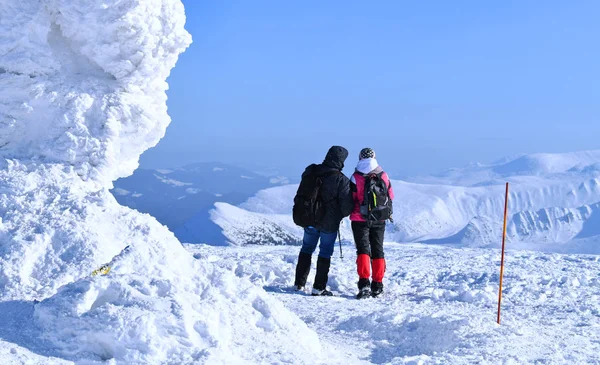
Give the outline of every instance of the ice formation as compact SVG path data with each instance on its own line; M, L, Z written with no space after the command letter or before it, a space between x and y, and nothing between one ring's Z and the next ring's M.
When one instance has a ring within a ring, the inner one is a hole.
M131 363L182 363L205 361L230 363L258 353L266 361L318 356L320 349L317 337L302 322L255 286L209 263L194 260L169 231L151 217L118 205L108 190L115 179L132 174L142 152L158 143L170 121L166 104L167 78L179 55L192 40L184 28L184 7L179 0L93 0L83 2L66 0L4 0L0 2L0 232L0 301L38 301L32 319L41 341L51 344L59 357L75 361L83 359L99 360L114 359ZM107 276L90 276L93 269L112 260L112 269ZM292 348L285 344L293 338L301 339Z

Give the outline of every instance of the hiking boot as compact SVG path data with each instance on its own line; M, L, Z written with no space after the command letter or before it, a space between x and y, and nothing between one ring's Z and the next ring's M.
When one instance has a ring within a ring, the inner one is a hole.
M321 290L313 288L312 291L312 296L333 296L333 292L329 291L326 289Z
M305 287L301 285L294 285L294 291L298 292L300 291L304 291Z
M364 286L366 287L361 288L356 296L357 299L363 299L371 297L371 291L369 287L368 286Z
M370 297L371 293L370 286L370 280L367 278L360 278L358 282L358 285L359 291L357 295L357 299L361 299L365 298Z
M379 282L372 282L371 285L371 295L372 297L376 297L382 294L383 292L383 283Z

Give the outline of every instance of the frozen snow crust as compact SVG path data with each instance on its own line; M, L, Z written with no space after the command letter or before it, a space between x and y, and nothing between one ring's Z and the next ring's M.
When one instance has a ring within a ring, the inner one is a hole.
M89 277L63 287L58 294L37 305L34 313L37 323L45 328L41 338L54 344L68 358L116 359L125 363L187 364L192 363L254 363L258 359L267 363L275 363L285 360L303 359L316 362L321 348L317 335L278 302L256 286L206 262L194 262L190 254L181 247L164 247L156 242L153 244L134 246L114 260L111 273L107 276Z
M151 217L118 205L108 190L115 179L132 173L142 152L158 143L170 121L166 105L166 79L180 54L192 40L184 28L185 18L183 6L179 0L144 0L62 1L5 0L0 7L0 303L0 353L3 363L18 363L41 356L83 363L112 359L120 363L147 364L288 362L319 361L320 347L316 334L280 304L251 283L209 263L194 260L169 231ZM105 276L91 276L93 270L110 261L112 270Z
M0 157L46 163L64 163L75 167L75 171L85 180L92 179L106 186L117 178L130 175L135 169L141 153L156 144L162 137L170 121L166 105L167 78L179 55L192 40L184 28L185 19L182 2L161 0L89 1L75 3L69 0L39 1L6 1L1 7L0 70Z
M344 249L345 257L342 261L336 253L333 258L327 286L338 296L327 298L314 298L305 293L291 295L289 289L294 280L294 269L299 247L288 246L268 247L261 246L223 247L196 245L187 246L199 260L218 259L218 265L252 281L280 300L320 335L324 353L334 347L340 354L347 354L349 359L330 359L329 364L388 364L392 365L469 364L557 364L600 364L600 256L562 254L507 250L504 275L501 325L496 325L500 253L498 249L478 248L454 248L438 245L385 243L386 269L383 298L357 300L355 255L350 241ZM314 262L307 282L310 287L315 276Z

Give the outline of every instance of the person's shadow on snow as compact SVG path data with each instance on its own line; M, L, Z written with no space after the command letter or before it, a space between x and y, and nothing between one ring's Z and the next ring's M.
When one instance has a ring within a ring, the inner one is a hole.
M36 301L13 300L13 301L6 301L0 302L0 339L6 342L15 344L36 354L46 357L55 357L73 361L77 359L69 359L65 357L47 341L42 338L42 332L33 319ZM11 354L18 356L20 350L16 347L10 350Z

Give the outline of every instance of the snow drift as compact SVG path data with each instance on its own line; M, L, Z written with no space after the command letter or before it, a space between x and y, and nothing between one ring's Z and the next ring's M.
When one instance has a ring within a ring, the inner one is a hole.
M600 160L600 151L590 151L560 155L542 154L526 156L489 166L477 165L464 169L451 170L439 176L414 179L419 182L393 181L396 197L394 204L395 223L389 227L386 237L388 241L405 242L449 243L470 246L497 246L500 242L504 201L504 180L511 183L509 210L508 238L514 247L566 252L600 253L600 247L595 243L599 241L600 231L594 223L599 219L598 204L600 200L600 171L597 167ZM292 243L301 237L296 229L292 229L291 209L297 185L265 189L236 209L225 204L218 204L212 213L213 221L220 226L231 243L244 244L261 240L262 232L278 232L279 242L291 236L287 243ZM342 236L351 239L348 223L342 227Z
M118 205L108 190L114 180L132 173L142 152L158 143L170 121L166 105L166 79L180 54L192 41L184 28L185 18L183 6L179 0L111 0L76 2L64 0L6 0L0 8L0 234L0 302L40 301L30 319L39 332L16 338L30 338L25 347L45 343L50 347L36 350L73 361L114 359L129 363L243 362L260 360L270 362L298 359L314 361L320 350L316 335L264 292L209 263L194 260L167 229L151 217ZM91 276L91 271L110 260L112 269L106 276ZM11 333L25 330L17 325Z

